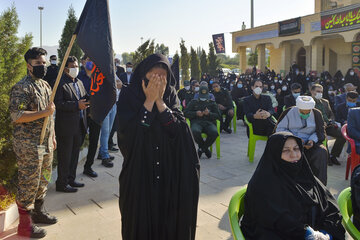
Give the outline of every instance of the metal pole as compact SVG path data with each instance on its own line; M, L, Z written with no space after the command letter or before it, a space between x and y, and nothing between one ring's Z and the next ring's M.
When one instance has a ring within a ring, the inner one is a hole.
M40 47L42 47L42 10L45 8L41 6L38 7L38 8L40 11Z
M254 28L254 0L251 0L251 28Z

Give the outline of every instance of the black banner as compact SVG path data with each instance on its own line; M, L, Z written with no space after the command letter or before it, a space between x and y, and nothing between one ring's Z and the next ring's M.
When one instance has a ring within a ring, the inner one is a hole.
M225 53L225 42L224 35L223 33L221 34L217 34L213 35L213 40L216 52L216 54L223 53Z
M279 27L279 36L287 36L299 34L301 30L301 18L299 17L300 18L296 18L284 21L278 23Z
M92 119L99 124L104 120L108 113L115 103L116 99L115 74L114 57L112 45L112 39L110 21L108 0L87 0L85 6L81 15L74 34L77 34L77 43L84 52L93 61L95 66L92 71L92 78L90 98L90 114Z

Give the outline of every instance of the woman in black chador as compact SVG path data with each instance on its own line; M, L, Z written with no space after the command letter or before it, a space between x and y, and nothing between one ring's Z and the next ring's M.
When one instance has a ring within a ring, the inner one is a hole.
M268 141L263 155L256 170L249 183L245 197L245 212L241 224L241 228L244 235L247 240L293 240L316 239L324 240L326 239L341 240L345 239L345 231L341 223L342 218L340 214L335 200L331 194L326 188L312 173L306 158L303 152L303 147L302 140L287 132L279 132L271 136Z
M119 119L118 142L124 161L119 179L120 185L120 198L119 202L122 219L122 236L124 240L191 240L195 239L196 222L199 191L199 162L191 132L179 107L179 101L176 94L175 85L175 79L171 71L170 65L166 57L160 54L155 54L148 57L137 66L132 78L131 83L127 88L123 88L118 101L118 115Z

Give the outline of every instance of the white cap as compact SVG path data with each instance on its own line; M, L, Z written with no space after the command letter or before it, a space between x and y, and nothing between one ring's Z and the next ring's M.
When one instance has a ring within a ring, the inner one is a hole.
M315 106L315 102L313 98L309 96L298 96L296 100L296 105L299 109L304 110L310 110L314 108Z

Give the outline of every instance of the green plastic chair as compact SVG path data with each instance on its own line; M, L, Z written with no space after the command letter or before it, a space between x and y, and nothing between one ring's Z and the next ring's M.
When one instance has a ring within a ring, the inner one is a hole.
M343 217L342 222L346 230L351 236L354 239L360 239L360 234L359 230L355 227L351 220L351 216L353 215L352 205L351 198L351 188L349 187L342 191L338 197L338 203L342 217Z
M249 122L245 114L244 116L244 120L247 125L249 127L249 131L248 150L247 155L249 158L249 162L253 162L254 161L254 157L256 145L256 143L258 140L267 141L268 139L268 137L254 134L253 130L253 126L252 123ZM272 116L272 119L276 122L277 122L276 118Z
M220 159L220 121L218 120L216 120L217 126L218 136L215 141L216 147L217 159ZM186 117L186 121L189 127L191 127L191 124L189 119L187 118ZM202 137L205 138L208 136L204 133L202 133ZM210 148L210 149L212 153L212 145Z
M245 238L241 231L240 225L239 222L244 213L244 198L247 188L248 187L242 187L238 192L233 195L230 201L228 209L229 222L230 222L231 229L234 240L245 240Z

